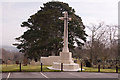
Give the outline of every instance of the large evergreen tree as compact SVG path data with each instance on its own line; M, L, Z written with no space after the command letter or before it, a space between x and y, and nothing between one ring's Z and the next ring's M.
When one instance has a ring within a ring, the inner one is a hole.
M27 29L27 30L24 34L17 38L15 39L17 40L21 43L17 44L13 44L18 46L16 47L21 50L19 51L25 53L26 56L32 59L33 58L39 58L41 56L48 56L52 54L53 53L57 56L62 49L63 45L63 39L64 23L63 23L64 21L59 20L59 17L63 16L62 13L63 11L67 11L69 15L72 19L72 21L69 21L68 32L69 30L69 37L68 35L69 41L69 48L71 52L74 48L75 47L74 44L75 43L80 47L84 44L82 43L81 43L79 39L86 41L86 36L87 36L84 30L85 29L85 25L84 27L81 17L75 14L74 8L73 10L72 7L68 7L70 6L66 3L60 2L51 1L53 2L48 2L44 4L44 7L40 7L40 10L29 18L28 20L22 23L21 27L26 27Z

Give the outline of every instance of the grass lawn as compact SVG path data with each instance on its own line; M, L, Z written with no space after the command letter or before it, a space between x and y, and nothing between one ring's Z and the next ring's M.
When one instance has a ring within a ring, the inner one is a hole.
M24 66L22 64L21 69L21 71L24 72L40 72L41 71L41 67L39 66L34 66L30 65ZM5 66L7 65L2 65L2 72L18 72L20 68L19 65L13 64L15 65L9 65ZM48 66L43 66L43 71L46 72L59 72L59 70L51 70L46 67L50 67Z
M86 69L82 71L84 72L98 72L98 68L86 67L83 67L83 69ZM117 72L116 71L116 69L100 69L100 72L113 73ZM119 72L120 74L120 69Z
M11 65L6 65L8 66L5 65L0 65L1 66L2 66L2 72L18 72L19 70L19 65L13 64ZM40 66L36 66L29 65L25 66L21 66L22 72L40 72L41 71L41 67ZM86 69L82 71L84 72L98 72L98 69L96 68L86 67L83 67L83 69ZM46 72L58 72L61 70L51 70L46 67L50 67L48 66L43 66L43 71ZM117 71L114 69L101 69L100 72L105 72L114 73ZM120 69L119 72L120 74Z

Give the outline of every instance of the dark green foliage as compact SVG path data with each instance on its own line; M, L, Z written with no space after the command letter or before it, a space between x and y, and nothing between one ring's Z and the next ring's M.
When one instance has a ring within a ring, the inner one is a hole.
M84 30L85 28L85 27L82 22L81 17L75 15L75 11L66 3L60 2L53 2L53 1L44 4L44 7L40 7L41 9L36 13L29 18L28 21L23 22L21 26L22 27L26 27L27 29L27 30L23 35L18 38L15 39L22 43L18 44L16 44L18 49L20 49L21 52L25 53L25 55L32 59L33 58L39 58L41 56L48 56L52 54L53 52L55 55L59 55L59 53L62 49L63 45L63 37L64 25L64 21L60 20L59 21L59 17L63 16L62 13L64 11L68 11L69 15L72 19L73 20L69 22L69 46L70 50L73 50L75 46L74 45L75 41L77 43L78 47L81 47L83 44L77 39L80 39L84 41L86 41L86 36L87 36Z

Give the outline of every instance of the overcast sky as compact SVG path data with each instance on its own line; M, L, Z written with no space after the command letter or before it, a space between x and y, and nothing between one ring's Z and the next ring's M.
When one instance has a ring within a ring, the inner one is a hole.
M28 18L39 10L40 10L40 6L42 6L42 4L48 2L48 0L39 0L41 1L33 0L28 1L30 2L26 2L19 0L12 0L12 2L11 2L8 0L2 0L0 4L0 33L1 31L0 38L0 45L9 45L11 46L14 42L15 44L15 38L18 37L23 34L26 29L25 28L21 28L20 26L22 22L27 20ZM73 0L58 0L61 1L66 2L72 7L75 9L77 15L78 15L82 18L84 25L91 25L89 24L94 23L105 22L107 24L117 25L118 23L118 1L120 0ZM86 28L87 33L89 32Z

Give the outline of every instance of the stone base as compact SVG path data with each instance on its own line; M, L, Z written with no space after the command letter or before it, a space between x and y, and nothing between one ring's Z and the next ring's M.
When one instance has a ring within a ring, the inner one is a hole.
M60 60L60 56L50 56L48 57L41 57L41 61L43 64L44 65L52 65L54 63L52 62L59 61Z
M69 64L64 64L63 62L63 71L79 71L80 70L79 66L80 65L75 63ZM57 70L61 70L61 63L54 62L52 66L53 67L47 67L50 69Z
M56 62L67 64L73 64L74 63L72 59L72 53L70 52L60 52L60 60Z
M79 64L74 63L72 59L72 53L70 52L60 52L60 59L58 61L54 62L53 63L52 67L47 67L50 69L57 70L61 70L61 63L63 63L63 71L76 71L80 70L79 65Z

